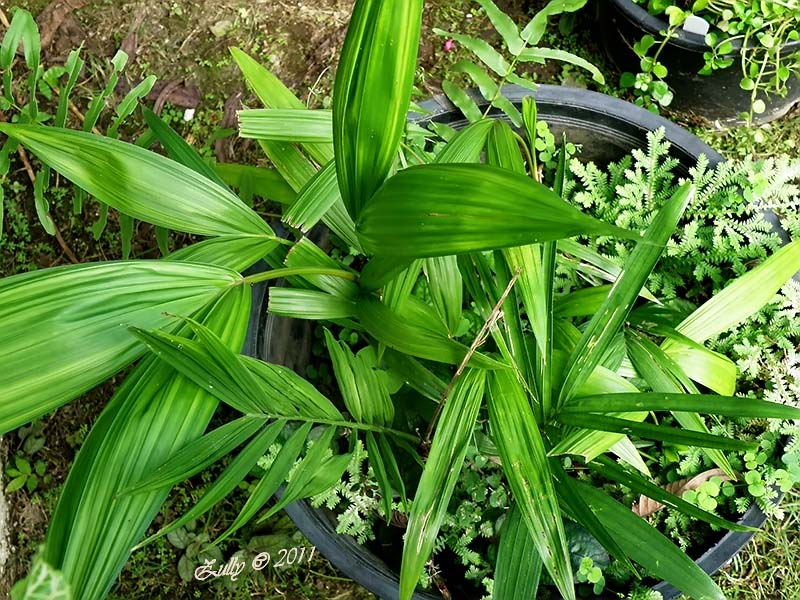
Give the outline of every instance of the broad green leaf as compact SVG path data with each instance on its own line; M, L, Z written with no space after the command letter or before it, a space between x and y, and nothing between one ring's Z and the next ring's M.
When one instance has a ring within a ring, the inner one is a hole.
M221 180L227 185L234 188L249 186L253 193L265 199L272 200L284 205L290 205L296 200L297 194L276 169L250 166L231 163L216 163L213 168Z
M413 322L398 315L385 305L374 298L365 297L358 300L356 304L356 312L359 322L374 339L388 347L412 356L459 366L467 354L468 347L452 340L447 336L436 332L422 322ZM468 365L475 368L492 369L503 368L503 364L476 351L469 361Z
M500 539L494 576L494 586L492 596L494 600L516 600L520 598L536 598L542 567L542 562L540 558L533 538L530 534L517 506L512 506L508 513L500 531Z
M535 47L541 40L546 30L549 18L566 12L574 12L580 10L585 5L587 0L551 0L544 8L537 12L521 33L521 38L528 44Z
M654 425L623 418L612 417L596 414L561 413L556 417L561 423L572 426L634 436L681 445L691 445L699 447L741 451L751 450L758 446L757 442L746 441L681 429L670 426Z
M264 409L256 384L250 372L240 363L235 354L226 349L222 353L219 348L224 348L223 343L217 338L210 345L211 335L189 323L198 339L192 340L155 330L147 330L132 327L130 332L140 339L161 359L169 363L176 371L236 410L244 414L260 414Z
M570 52L558 49L538 47L526 48L519 56L518 60L522 62L531 62L544 63L548 60L556 60L568 63L584 69L588 71L592 74L592 79L601 85L605 83L604 77L600 70L590 62L585 59Z
M434 27L433 32L437 35L443 36L452 39L465 47L475 54L485 65L499 76L504 77L512 70L510 65L500 53L492 47L489 43L482 39L463 34L448 32Z
M187 444L151 473L125 490L123 493L130 494L152 491L173 486L187 479L228 454L255 434L264 424L264 418L243 416L220 427Z
M696 310L677 327L677 331L699 343L733 327L757 312L770 301L785 283L800 270L800 240L796 240L784 246L757 267L738 278ZM666 350L670 350L679 344L667 339L662 346Z
M487 145L487 154L486 158L487 164L497 167L503 168L524 176L526 173L524 160L520 149L519 142L520 138L515 135L508 123L500 120L495 120L489 134Z
M291 247L284 262L287 267L317 267L335 269L342 269L342 265L332 258L308 238L302 238ZM307 275L302 277L303 280L325 292L353 301L359 293L359 287L353 282L339 277L323 275Z
M187 167L211 180L221 187L225 188L226 184L212 167L178 134L164 121L155 113L146 107L142 108L145 122L160 143L171 159Z
M517 56L525 46L519 34L519 29L510 17L500 9L497 6L492 0L477 0L486 13L493 25L504 41L509 51L513 56Z
M608 258L574 240L560 240L558 243L558 248L563 253L569 254L579 259L588 265L592 267L591 272L603 279L612 283L616 281L622 271L621 267ZM640 296L654 303L660 304L660 301L645 287L643 287ZM575 267L580 268L581 262Z
M423 0L408 0L401 2L390 0L363 0L355 4L341 54L334 87L333 116L334 145L340 190L349 213L355 221L363 207L388 176L393 164L406 124L419 44Z
M233 235L211 238L181 249L168 255L164 260L208 264L223 267L239 272L244 271L269 254L280 245L280 239L270 235L255 236L245 235L239 236Z
M485 371L468 369L453 387L450 397L446 399L426 463L411 508L403 548L399 595L401 600L410 600L425 566L431 555L438 532L447 514L448 505L462 468L467 448L483 398L485 382Z
M677 393L636 392L638 393L614 393L577 397L560 409L564 413L610 413L634 411L680 411L740 418L753 418L758 419L769 418L790 420L800 418L800 409L782 404L744 397Z
M550 456L565 455L582 455L587 462L610 450L621 441L625 439L625 435L587 429L580 429L562 438L550 452ZM593 372L587 381L577 392L576 397L620 393L639 393L638 388L625 378L599 365ZM631 420L643 420L648 416L648 412L627 412L617 416ZM561 357L562 352L554 353L554 357ZM574 326L570 326L564 331L570 331Z
M413 261L413 259L403 257L387 256L375 256L362 268L360 276L360 285L363 290L368 292L375 291L389 283L403 272Z
M150 536L140 543L139 547L146 545L201 516L216 505L236 488L245 478L276 440L286 426L286 422L282 420L276 420L256 435L229 464L216 480L207 489L198 502L178 518L162 528L156 533Z
M487 119L469 125L457 133L455 137L448 141L435 157L434 163L478 163L485 146L488 135L493 126L492 120Z
M427 281L432 303L447 327L450 334L454 335L461 321L463 301L463 284L456 257L451 256L425 259L423 263L423 268Z
M72 466L47 533L44 558L55 567L61 569L72 587L76 598L83 600L100 600L106 596L130 555L131 549L146 531L170 490L166 488L150 493L119 496L120 492L149 473L186 444L202 435L218 404L204 390L176 375L173 369L153 356L146 356L119 387L95 423ZM249 316L251 293L245 286L234 286L199 316L206 325L221 336L231 348L238 349L243 342ZM184 324L180 332L190 336L190 329Z
M629 472L608 458L600 457L594 462L588 464L589 469L611 480L630 488L633 492L644 495L670 508L711 524L720 527L733 531L756 531L756 529L734 523L702 509L669 492L663 488L648 481L637 474Z
M694 196L695 190L691 184L687 183L680 187L655 216L642 239L632 251L622 272L601 308L590 321L583 333L580 341L570 355L558 401L559 406L570 398L587 379L600 362L614 337L618 334L642 289L686 207Z
M434 164L412 167L400 172L386 182L363 210L357 226L362 243L368 252L407 258L443 256L497 248L510 247L580 235L606 235L637 239L638 234L604 223L582 213L564 201L550 190L522 175L485 165L465 164Z
M159 261L94 263L60 267L13 276L0 281L0 353L4 367L0 376L0 431L9 431L65 403L113 375L140 356L144 349L126 330L131 325L148 328L164 327L175 323L174 319L164 313L191 315L231 286L241 282L241 277L233 271L207 265Z
M575 599L570 555L565 536L561 514L545 446L527 396L513 372L506 370L489 372L489 392L488 399L489 417L496 445L502 460L503 469L517 505L544 566L552 578L562 596L569 600Z
M426 398L438 403L446 390L446 384L432 372L415 359L408 355L391 349L385 349L383 355L383 361L388 366L392 373L404 379L406 384Z
M334 406L329 399L320 393L315 386L290 369L283 366L264 362L240 355L239 359L255 378L261 391L269 401L272 409L281 415L294 419L304 419L321 422L326 421L342 422L342 415Z
M331 161L312 178L299 194L296 201L285 211L282 220L286 223L301 230L306 232L319 222L319 221L337 201L341 202L341 196L339 192L335 163Z
M273 463L255 486L244 506L237 517L227 530L216 539L214 543L218 544L234 533L251 520L286 480L289 472L302 452L312 427L312 423L306 423L295 430L282 446Z
M354 355L347 344L337 341L326 327L324 331L326 346L330 355L337 383L348 411L357 422L382 426L390 426L394 418L394 406L385 385L376 372L366 364L363 354Z
M627 337L627 352L634 367L653 392L670 393L679 393L684 391L680 381L673 373L680 372L680 367L674 363L670 359L659 347L644 336L631 331ZM706 433L710 433L704 421L695 413L683 411L674 411L673 415L682 427L691 430ZM736 475L726 456L721 451L709 449L705 452L712 461L734 480ZM726 386L722 393L731 394L735 391L735 366L732 362L733 370L730 387ZM711 388L719 392L719 385Z
M30 125L0 124L0 130L24 144L44 162L102 202L134 218L179 231L204 235L252 234L257 235L272 234L272 230L262 219L231 192L181 164L131 144L82 132Z
M456 84L448 80L442 81L442 89L447 98L460 110L470 123L478 123L482 118L482 114L475 100L469 94Z
M230 48L231 53L245 78L246 82L266 108L303 110L307 108L277 77L248 55L237 48ZM332 144L321 144L303 143L302 148L315 161L321 165L327 164L334 157ZM266 142L270 149L268 153L272 159L283 157L287 157L286 149L272 143ZM305 158L298 151L292 159ZM292 171L293 164L285 164L286 171ZM296 162L294 166L300 166Z
M665 580L687 595L698 600L725 600L725 596L709 576L685 553L628 508L621 505L590 485L576 482L581 494L603 525L615 533L615 538L625 552L657 578Z
M617 457L648 477L652 476L642 456L631 439L626 436L609 448L609 452L617 456Z
M356 303L351 300L320 291L277 287L271 287L269 291L269 304L268 309L271 314L288 317L317 320L330 320L350 318L356 316L357 312Z
M410 297L414 286L419 278L419 275L422 264L422 260L413 260L405 269L383 286L383 292L382 297L384 304L395 312L399 313L402 311Z
M239 122L239 137L298 143L332 143L332 116L330 111L324 110L302 110L269 108L241 110L237 113Z

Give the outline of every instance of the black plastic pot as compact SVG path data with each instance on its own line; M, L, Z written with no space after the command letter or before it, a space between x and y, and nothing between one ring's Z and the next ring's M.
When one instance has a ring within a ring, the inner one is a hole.
M571 142L584 145L581 157L598 162L618 160L633 149L645 146L647 132L664 127L674 155L682 164L684 175L702 153L715 165L723 160L719 154L690 133L665 119L621 100L585 90L543 85L535 94L540 118L547 122L555 135L560 136L563 131ZM345 574L384 600L398 600L399 577L377 556L350 537L336 534L336 517L330 511L312 508L307 502L296 502L286 508L290 518L323 555ZM267 285L260 284L253 287L253 298L249 328L244 353L266 361L282 364L302 373L309 362L313 323L278 317L267 313ZM752 533L729 532L697 561L701 567L711 574L729 562L751 537ZM428 115L412 115L411 119L420 123L432 120L460 129L468 123L445 97L437 97L422 104ZM766 517L754 504L740 522L755 527L761 526ZM516 86L507 86L503 93L517 105L531 92ZM661 592L666 600L677 597L678 591L662 582L655 589ZM439 595L417 591L413 600L441 600Z
M727 57L738 59L731 67L719 70L708 76L699 75L698 71L704 67L703 53L709 50L703 36L678 29L676 38L669 41L660 56L660 60L668 70L667 82L674 91L674 98L671 107L679 111L692 114L717 123L723 128L743 123L737 115L750 110L750 93L741 89L739 83L742 76L738 61L741 50L741 43L735 41L733 52ZM660 32L667 30L669 25L659 18L649 14L646 9L630 0L602 0L597 7L606 24L604 37L607 53L621 70L635 73L639 71L639 58L633 50L633 45L648 33L661 40ZM755 123L764 123L777 119L789 112L800 100L800 81L793 79L789 85L789 92L785 98L772 95L763 114L754 116ZM800 50L800 42L793 42L782 47L782 55L788 56Z

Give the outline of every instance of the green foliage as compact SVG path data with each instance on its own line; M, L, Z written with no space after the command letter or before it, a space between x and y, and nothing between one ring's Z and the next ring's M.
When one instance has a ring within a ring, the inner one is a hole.
M275 168L267 178L300 207L284 218L306 230L321 219L347 247L332 256L300 234L296 243L280 239L189 146L150 114L148 120L170 159L116 139L118 121L105 137L22 122L0 126L17 143L105 203L136 217L210 238L160 261L129 261L61 268L17 276L0 283L0 354L13 376L0 387L3 423L8 430L78 395L151 349L118 390L82 447L52 521L45 554L82 599L103 598L173 485L230 454L224 469L198 502L144 542L166 535L183 554L183 576L210 538L191 531L190 523L237 489L248 489L248 501L217 543L255 519L262 523L291 502L310 497L344 508L343 530L367 540L370 516L407 515L399 597L409 599L421 577L436 581L435 549L449 546L489 593L494 536L513 501L521 533L564 599L576 599L574 574L602 587L601 557L629 558L696 597L720 598L721 592L687 555L600 486L585 484L584 467L602 464L609 452L646 471L641 448L758 448L756 436L714 429L714 396L696 388L713 380L734 389L734 363L702 345L711 335L748 319L797 265L800 241L774 253L769 245L754 270L745 258L715 279L724 300L733 294L747 298L721 319L713 299L694 312L680 301L708 302L715 286L688 282L694 267L661 267L654 290L678 308L664 315L648 286L662 254L680 263L680 254L669 255L692 201L708 206L720 187L736 185L736 178L698 168L687 183L675 180L662 136L609 177L591 166L568 175L568 154L537 121L535 104L528 100L518 114L530 138L524 140L505 123L476 122L461 133L409 127L409 144L402 139L420 31L421 2L357 1L337 74L329 143L326 114L310 113L276 78L239 50L233 52L247 80L266 106L255 133ZM289 285L270 289L271 313L330 322L349 331L325 336L339 393L324 394L290 369L238 355L250 311L250 285L283 278ZM584 0L553 0L521 31L488 0L480 3L506 43L511 60L476 38L459 37L502 81L514 81L514 63L559 58L587 67L572 55L538 46L550 17L582 8ZM605 545L574 566L567 532L573 519ZM611 404L636 394L641 404L623 412L580 405L589 396ZM667 391L684 399L709 418L657 406ZM594 309L560 312L557 307L572 292L590 296ZM461 65L502 111L498 88L469 66ZM765 173L752 181L750 200L766 197L775 182ZM242 416L205 431L220 402ZM756 451L749 491L768 493ZM740 414L774 418L776 406L759 401ZM113 86L109 84L89 107L90 128ZM264 256L274 268L260 274L241 274ZM145 89L140 88L116 110L122 120ZM788 486L789 464L771 475ZM698 457L728 466L718 453L705 452ZM719 406L735 412L735 399L719 398ZM281 499L267 507L269 499L285 483ZM291 128L275 126L290 111ZM783 406L779 416L797 416L799 411ZM123 68L124 56L115 57L115 75ZM16 468L27 481L34 468ZM257 481L242 486L259 465ZM579 183L592 190L579 199Z
M766 110L766 101L772 94L783 97L788 93L788 84L800 74L800 52L785 47L799 40L800 9L796 4L769 0L697 0L687 7L687 3L678 3L667 0L635 0L638 4L646 5L651 14L658 15L664 14L668 19L668 26L657 43L653 36L647 35L634 45L634 50L641 60L641 72L635 75L624 73L620 84L626 88L634 88L637 103L647 107L668 106L672 98L667 82L667 69L658 59L665 44L691 14L706 20L713 28L704 36L708 49L703 55L705 63L699 74L704 75L739 64L741 73L740 88L750 92L750 108L739 117L751 124L754 116ZM655 47L655 52L650 56L649 50Z
M552 16L567 15L583 7L587 0L551 0L522 30L491 0L476 0L503 41L503 48L500 52L481 38L442 30L435 27L434 33L461 44L473 54L478 61L464 60L453 65L452 72L466 76L477 89L487 105L482 113L474 97L450 80L443 81L443 91L471 122L475 122L487 116L492 109L502 111L516 127L522 127L522 116L517 108L502 94L502 86L507 83L513 83L531 90L537 89L535 82L518 74L516 69L524 63L544 64L547 60L555 60L579 67L591 73L594 80L602 84L605 78L596 67L581 57L563 50L539 46L549 20Z

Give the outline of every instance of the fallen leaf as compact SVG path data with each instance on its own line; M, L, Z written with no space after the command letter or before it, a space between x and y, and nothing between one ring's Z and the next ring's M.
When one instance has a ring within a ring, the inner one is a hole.
M731 479L725 472L717 468L700 473L692 478L676 481L661 487L671 494L680 497L687 491L692 491L697 489L713 477L719 477L721 481L731 481ZM638 502L632 507L632 511L639 516L645 518L660 510L664 505L644 495L641 495Z

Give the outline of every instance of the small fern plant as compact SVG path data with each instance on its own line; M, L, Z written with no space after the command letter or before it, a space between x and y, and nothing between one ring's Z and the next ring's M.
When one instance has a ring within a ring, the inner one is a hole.
M523 120L519 110L502 94L502 86L507 83L516 84L533 91L538 88L535 82L517 73L519 63L532 63L543 64L548 60L558 60L588 70L596 82L603 84L604 78L601 72L590 62L572 53L559 49L538 46L545 33L550 17L578 11L586 4L586 0L553 0L534 16L522 30L491 0L477 0L503 41L503 50L497 50L485 40L464 34L454 33L435 28L434 33L452 40L462 45L474 55L477 60L459 60L452 68L453 73L466 75L477 88L480 94L488 103L483 113L474 98L451 80L443 80L442 87L445 94L470 122L480 121L494 108L504 112L516 127L522 127Z

